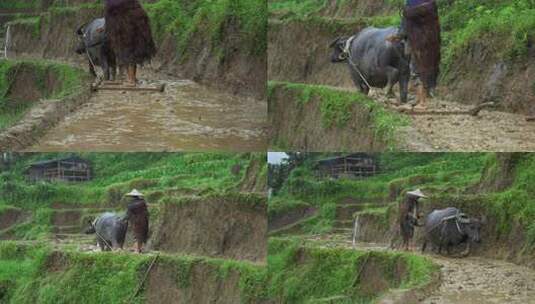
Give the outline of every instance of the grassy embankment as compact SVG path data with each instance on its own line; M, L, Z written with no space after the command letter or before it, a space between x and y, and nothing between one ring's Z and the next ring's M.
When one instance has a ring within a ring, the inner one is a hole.
M424 257L403 253L382 252L372 251L368 252L338 248L320 248L304 243L297 238L272 238L269 242L269 249L268 266L270 277L270 283L268 291L270 296L284 303L334 303L373 303L381 296L394 289L401 289L405 290L423 287L431 282L438 269L431 261ZM362 275L366 267L370 267L374 279Z
M2 190L0 213L12 209L20 209L32 214L31 222L22 224L14 228L16 237L22 239L37 240L37 243L27 244L14 241L5 241L0 244L0 302L5 303L117 303L126 301L136 289L152 259L150 256L135 256L124 253L104 253L100 254L80 253L75 246L64 246L61 252L54 251L45 240L51 229L52 204L58 203L78 205L98 204L112 208L121 203L124 194L132 188L137 188L146 194L149 203L187 203L190 199L179 197L193 193L206 197L217 195L235 198L242 203L258 204L258 198L237 194L236 190L244 178L247 167L252 159L265 164L265 154L221 154L139 153L135 154L91 153L82 153L81 156L91 161L94 167L94 178L91 182L75 183L54 182L50 183L29 183L25 181L23 173L26 166L34 161L67 155L63 154L33 154L19 155L18 161L0 174ZM223 280L232 272L238 272L240 276L239 286L243 303L251 303L265 297L264 285L267 274L266 268L246 262L190 256L164 255L158 263L165 265L166 269L176 269L178 287L189 288L191 267L201 264L213 269L215 278ZM231 168L239 164L242 168L238 174L231 174ZM144 303L144 296L142 292L133 302ZM265 176L265 170L260 170L258 176Z
M0 60L0 130L10 126L21 118L24 114L37 100L22 100L13 96L11 90L14 81L17 81L17 73L24 71L28 74L28 70L32 72L31 82L26 84L29 88L35 88L43 98L52 100L59 99L72 95L78 92L82 85L82 80L85 74L81 70L73 68L67 65L44 61L25 61ZM47 82L48 78L54 78L56 83L54 88L47 87Z
M359 111L369 113L371 126L366 127L374 129L375 142L383 142L391 149L395 149L396 141L396 130L401 127L409 124L408 119L402 115L385 110L383 106L379 105L367 96L357 92L348 92L337 90L323 86L271 81L268 85L268 99L271 98L275 90L284 90L289 92L298 96L295 101L298 105L302 106L310 102L314 99L319 100L319 108L321 115L321 124L324 129L335 128L345 128L351 120L353 111L355 108ZM285 148L284 139L276 139L280 142L273 144Z
M45 244L23 245L13 242L1 242L0 247L0 302L7 303L123 303L130 299L130 303L145 303L145 288L133 299L133 295L154 257L146 255L136 255L121 253L103 253L95 254L72 251L55 251ZM240 274L239 286L242 303L253 303L266 297L264 286L267 272L266 268L246 262L192 256L162 255L157 262L160 266L176 272L176 283L179 288L190 288L192 279L191 270L197 264L212 270L214 278L224 280L232 271Z

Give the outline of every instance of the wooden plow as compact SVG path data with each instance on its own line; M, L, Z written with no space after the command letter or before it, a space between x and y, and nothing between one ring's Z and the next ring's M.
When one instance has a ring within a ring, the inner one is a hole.
M152 86L138 86L126 85L120 81L101 81L91 85L91 90L96 92L97 91L124 91L147 92L158 92L163 93L165 90L165 84L163 84Z
M483 108L491 107L496 104L492 102L487 102L478 105L471 109L467 110L454 110L450 111L432 110L416 110L413 108L408 109L406 108L391 108L401 113L412 115L464 115L477 116Z

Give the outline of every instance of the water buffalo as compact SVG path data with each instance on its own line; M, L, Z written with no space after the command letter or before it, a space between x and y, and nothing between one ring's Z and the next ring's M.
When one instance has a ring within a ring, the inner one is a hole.
M83 54L88 57L90 73L96 77L96 72L93 67L100 66L104 74L104 80L115 79L117 66L116 63L116 57L110 47L105 34L105 18L99 18L81 26L76 32L80 39L79 43L75 51L79 54Z
M347 62L350 72L353 81L360 91L367 95L369 93L370 87L387 88L387 96L394 97L392 88L396 83L400 82L400 100L403 104L407 102L407 97L408 85L410 77L410 62L409 58L405 53L405 42L397 38L399 29L394 27L384 28L369 27L350 37L340 37L331 43L330 47L334 49L331 59L332 63Z
M128 225L126 218L115 213L107 212L99 216L94 221L90 222L90 227L84 232L87 234L91 234L95 233L96 235L97 242L102 251L108 251L112 249L123 248Z
M438 247L439 255L444 247L445 247L449 255L451 247L464 243L468 243L464 255L468 255L470 250L470 244L473 242L478 243L481 241L480 234L480 230L484 220L469 218L458 209L453 207L449 207L447 208L433 211L427 215L425 223L425 238L421 249L424 253L428 241Z

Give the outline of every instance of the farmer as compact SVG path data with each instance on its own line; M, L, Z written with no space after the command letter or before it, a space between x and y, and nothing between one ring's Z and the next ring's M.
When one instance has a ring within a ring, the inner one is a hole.
M418 226L418 220L419 216L418 211L419 210L418 201L421 198L426 198L426 196L422 193L420 189L415 189L417 190L407 192L403 200L399 206L399 216L400 232L402 239L402 246L405 250L409 250L409 241L413 238L414 232L414 226Z
M406 5L403 11L403 16L401 26L400 36L407 39L409 50L414 68L419 79L419 83L417 95L417 108L425 109L427 106L427 97L436 86L439 73L439 66L441 57L440 48L441 43L439 18L437 5L435 0L407 0Z
M135 86L137 82L136 74L137 70L137 65L141 65L145 62L150 60L156 54L156 48L152 36L148 17L138 0L106 0L105 14L106 32L111 48L117 57L118 65L127 69L127 81L129 85Z
M145 244L148 238L149 226L149 216L147 206L142 193L135 189L125 195L132 198L127 207L127 218L130 224L133 229L134 237L136 240L136 250L138 253L142 253L143 244Z

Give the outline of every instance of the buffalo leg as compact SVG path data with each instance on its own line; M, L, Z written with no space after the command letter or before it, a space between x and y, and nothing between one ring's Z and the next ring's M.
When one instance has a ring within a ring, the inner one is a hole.
M108 63L106 58L103 58L102 67L104 75L104 79L105 81L109 81L110 79L110 67Z
M421 248L421 252L424 253L427 245L427 240L424 240Z
M391 67L387 67L386 76L387 74L387 79L386 94L388 98L393 98L396 96L393 92L393 87L395 83L399 80L399 74L398 69Z
M92 76L95 77L97 76L94 68L92 64L91 63L90 61L88 65L89 67L89 71Z
M399 66L398 73L399 84L400 92L400 102L404 104L407 103L408 97L408 88L410 80L410 65L409 61L405 60L402 59Z

